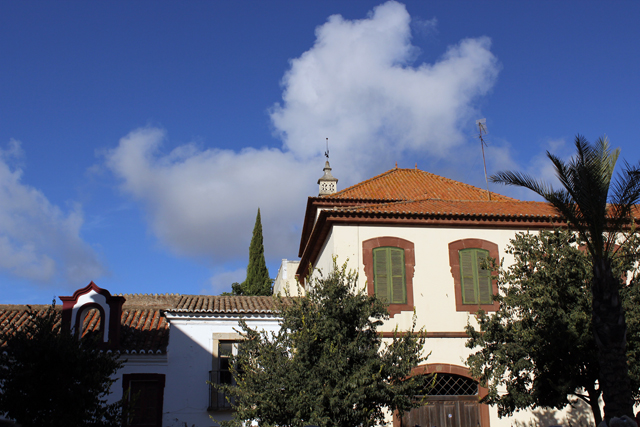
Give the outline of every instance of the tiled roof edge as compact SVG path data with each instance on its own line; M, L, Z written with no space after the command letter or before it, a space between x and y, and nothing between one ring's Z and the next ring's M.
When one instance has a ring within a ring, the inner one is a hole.
M237 309L219 310L213 309L191 309L183 308L177 309L172 308L163 310L167 313L201 313L224 314L241 314L264 313L272 313L276 311L272 309L258 309L254 310L250 309Z
M462 218L467 217L498 218L512 219L521 218L545 218L549 219L558 218L563 218L558 214L551 214L547 215L537 214L511 214L473 213L443 212L438 211L434 212L404 211L399 210L384 212L372 211L362 212L354 209L350 210L343 209L345 210L335 210L335 214L349 214L352 216L368 216L372 215L381 216L395 216L400 215L409 216L442 217L446 216L451 217L458 217Z

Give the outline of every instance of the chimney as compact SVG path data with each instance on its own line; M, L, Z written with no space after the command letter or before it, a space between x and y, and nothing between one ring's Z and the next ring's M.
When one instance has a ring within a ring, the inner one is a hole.
M331 168L328 159L325 163L324 171L324 175L318 180L319 188L319 196L327 195L331 194L336 193L337 189L337 185L338 179L332 176L331 172Z

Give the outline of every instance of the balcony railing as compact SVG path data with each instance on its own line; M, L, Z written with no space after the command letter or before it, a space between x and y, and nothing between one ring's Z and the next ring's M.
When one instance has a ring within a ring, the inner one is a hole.
M209 380L211 384L209 386L209 405L208 410L211 411L230 410L232 408L233 398L229 397L223 392L215 387L213 384L217 384L226 383L230 377L230 372L227 370L217 370L213 371L209 371Z

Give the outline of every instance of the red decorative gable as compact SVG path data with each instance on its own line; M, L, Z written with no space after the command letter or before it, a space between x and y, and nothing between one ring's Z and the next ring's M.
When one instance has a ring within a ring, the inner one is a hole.
M78 290L71 296L64 296L59 298L63 301L62 320L62 327L75 333L81 334L85 319L90 309L96 309L100 314L100 323L97 328L103 333L100 340L102 345L111 348L118 348L120 340L120 319L125 298L120 296L113 296L106 290L99 287L93 282L92 282L84 288Z

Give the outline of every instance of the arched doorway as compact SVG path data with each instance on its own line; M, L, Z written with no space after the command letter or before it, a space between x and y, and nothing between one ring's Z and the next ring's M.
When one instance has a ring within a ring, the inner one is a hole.
M412 371L412 375L437 374L433 388L427 391L426 395L416 397L423 399L424 404L405 413L401 419L397 414L394 414L393 427L489 427L489 411L487 405L478 403L479 399L485 396L487 392L486 388L480 387L477 382L470 375L467 368L446 364L430 364L419 366Z

